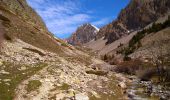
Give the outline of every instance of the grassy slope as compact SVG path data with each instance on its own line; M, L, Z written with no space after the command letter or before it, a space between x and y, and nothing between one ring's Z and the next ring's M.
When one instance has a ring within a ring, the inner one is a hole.
M10 73L8 74L0 74L0 80L1 78L0 87L0 99L3 100L12 100L15 95L15 90L19 83L33 75L38 71L45 67L47 65L44 63L38 63L34 65L23 65L6 62L3 62L3 65L0 66L0 70L5 70L5 71ZM19 70L20 67L25 67L28 69L23 70ZM6 79L10 80L6 82L4 81L2 81Z

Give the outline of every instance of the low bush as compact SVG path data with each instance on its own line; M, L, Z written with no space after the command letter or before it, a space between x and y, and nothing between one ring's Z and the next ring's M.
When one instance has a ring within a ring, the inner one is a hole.
M154 76L158 76L158 73L156 68L152 68L150 69L146 69L142 71L138 72L137 76L139 77L141 81L148 81Z
M162 72L161 77L157 69L155 68L149 68L151 69L147 69L142 71L138 73L138 77L139 77L141 81L147 81L151 80L156 83L163 83L161 84L166 85L170 86L170 69L167 69L163 71Z
M125 61L119 64L115 69L115 71L119 73L123 73L133 75L135 75L137 71L141 71L148 68L154 66L148 63L145 63L140 60L131 60L129 61Z
M39 80L32 80L30 81L29 82L27 87L27 91L30 92L35 90L39 88L42 84Z
M5 37L3 38L9 41L12 41L12 39L7 33L6 34L5 33L3 37Z

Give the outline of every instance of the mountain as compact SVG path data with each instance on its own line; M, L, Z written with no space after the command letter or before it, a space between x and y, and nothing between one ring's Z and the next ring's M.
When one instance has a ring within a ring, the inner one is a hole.
M40 48L43 49L54 52L58 52L58 51L62 52L62 51L53 35L49 32L41 18L32 8L28 6L26 0L1 0L0 3L0 11L1 11L0 15L1 25L6 36L7 36L12 40L16 38Z
M78 27L78 30L77 28L76 32L73 33L71 37L67 39L68 43L75 45L80 45L88 42L94 39L97 34L99 30L97 27L88 23L86 24L81 25L83 26Z
M127 7L124 8L120 13L117 19L115 20L111 23L101 28L97 34L95 38L95 41L90 41L89 43L83 44L86 46L90 48L95 51L99 51L99 54L102 55L106 54L112 51L117 48L120 44L127 44L128 41L135 35L137 31L142 29L146 26L153 22L157 21L158 19L163 17L169 14L170 8L170 1L168 0L131 0ZM125 39L122 39L123 38Z
M123 36L130 34L128 33L137 30L138 30L144 27L152 22L156 21L159 18L165 16L170 9L170 1L168 0L131 0L129 4L126 8L121 11L117 19L118 20L116 20L100 29L100 30L97 36L95 37L98 39L104 36L107 40L106 44L109 44L122 37Z

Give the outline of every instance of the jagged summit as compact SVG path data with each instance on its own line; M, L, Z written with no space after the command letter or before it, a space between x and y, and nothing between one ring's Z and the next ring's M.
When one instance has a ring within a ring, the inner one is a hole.
M94 39L98 32L99 32L99 28L98 28L95 26L89 23L86 23L84 24L79 27L78 28L73 34L69 39L68 37L68 43L75 45L80 45L88 42Z
M96 31L99 31L100 29L94 25L93 25L89 23L86 23L82 25L78 28L83 27L88 27L88 26L92 27L96 29Z

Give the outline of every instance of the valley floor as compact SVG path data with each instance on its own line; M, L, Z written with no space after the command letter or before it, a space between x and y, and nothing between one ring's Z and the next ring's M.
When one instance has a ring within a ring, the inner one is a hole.
M115 67L110 65L92 56L90 56L83 52L77 50L78 54L71 55L60 56L54 53L47 52L35 47L20 40L17 40L13 42L4 42L4 47L2 48L1 57L0 88L1 88L0 92L4 94L0 94L0 98L4 100L13 100L11 99L18 100L59 100L64 99L87 100L92 99L90 100L96 99L103 100L103 98L109 98L107 99L116 98L114 99L121 98L119 99L125 98L121 90L118 86L119 80L116 79L114 74L107 71ZM120 79L121 82L123 78L118 78ZM102 69L106 67L108 69Z
M26 43L20 40L17 40L13 42L4 42L5 47L2 48L0 64L0 92L3 94L0 94L0 99L5 100L66 100L116 100L120 99L123 100L130 99L141 100L145 99L158 100L159 96L154 94L152 96L148 96L144 88L146 88L151 84L148 82L142 83L134 76L125 75L117 73L113 71L116 66L110 65L95 57L81 51L75 51L78 53L71 56L69 55L63 55L61 56L57 54L44 51L40 49ZM157 93L162 92L159 90L155 87ZM167 90L167 95L169 92Z

